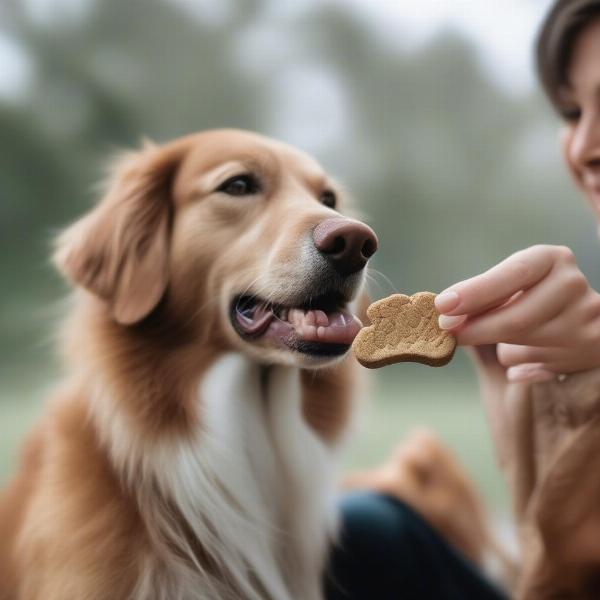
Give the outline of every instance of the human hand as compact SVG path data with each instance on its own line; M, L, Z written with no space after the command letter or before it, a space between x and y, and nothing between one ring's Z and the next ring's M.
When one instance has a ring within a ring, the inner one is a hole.
M440 328L453 330L459 345L475 346L497 344L497 356L500 363L507 368L506 375L509 381L545 381L555 378L559 374L571 373L600 366L600 295L591 288L586 278L579 269L572 251L564 246L537 245L515 253L484 273L451 286L436 297L435 304L440 314Z

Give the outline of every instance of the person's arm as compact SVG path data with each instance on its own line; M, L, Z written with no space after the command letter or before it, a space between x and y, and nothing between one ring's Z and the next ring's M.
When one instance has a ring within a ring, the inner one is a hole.
M484 400L503 472L511 492L521 545L522 556L517 599L571 598L584 599L599 598L600 550L598 543L600 536L600 368L575 373L560 381L554 380L538 383L510 383L499 377L502 367L486 356L486 363L476 356Z
M600 597L597 583L600 566L600 452L600 298L580 272L570 252L553 246L536 246L516 254L484 274L450 287L457 295L442 298L438 307L444 315L460 316L454 324L459 343L467 346L477 365L484 402L501 465L511 491L523 549L522 571L518 597L531 599L552 597L579 598ZM441 322L447 325L449 320L443 316Z

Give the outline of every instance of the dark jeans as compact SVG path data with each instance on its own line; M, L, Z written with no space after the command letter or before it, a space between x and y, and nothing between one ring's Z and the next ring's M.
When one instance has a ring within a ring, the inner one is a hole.
M326 581L326 596L327 600L491 600L506 600L506 596L491 583L464 557L450 546L408 505L390 497L370 492L354 492L341 497L342 530L339 542L333 549Z

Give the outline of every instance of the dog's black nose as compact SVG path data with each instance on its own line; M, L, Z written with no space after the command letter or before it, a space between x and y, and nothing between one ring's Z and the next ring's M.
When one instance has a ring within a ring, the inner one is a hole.
M344 218L330 218L321 222L313 231L313 241L317 250L325 256L339 274L346 276L359 271L364 268L368 260L375 252L378 246L378 239L371 228L360 222Z

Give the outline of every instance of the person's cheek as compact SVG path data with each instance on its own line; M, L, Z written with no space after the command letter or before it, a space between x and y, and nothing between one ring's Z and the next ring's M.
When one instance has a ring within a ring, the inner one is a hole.
M559 131L559 142L562 156L565 164L574 182L579 189L585 192L585 189L582 172L577 167L572 158L573 154L573 146L576 133L576 129L575 125L569 124L564 124Z
M572 176L576 178L578 184L580 184L580 178L578 175L577 170L571 158L571 153L575 131L574 125L563 125L559 131L559 141L561 153L564 162Z

